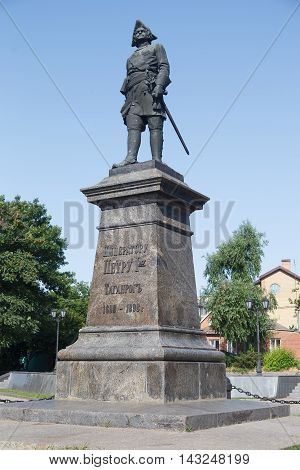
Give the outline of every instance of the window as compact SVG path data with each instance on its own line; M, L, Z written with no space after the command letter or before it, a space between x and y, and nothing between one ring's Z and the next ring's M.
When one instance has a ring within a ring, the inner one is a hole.
M270 341L269 349L271 350L275 349L280 348L280 346L281 340L278 338L271 338Z
M272 293L274 295L278 294L280 290L280 285L276 283L275 283L271 284L271 285L269 289L270 293Z
M210 345L216 349L219 350L219 340L209 340Z
M227 352L231 353L235 353L236 352L232 341L227 341L226 346L226 348Z

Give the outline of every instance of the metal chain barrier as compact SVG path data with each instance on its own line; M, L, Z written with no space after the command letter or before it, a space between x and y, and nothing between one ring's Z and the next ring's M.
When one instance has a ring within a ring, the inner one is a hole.
M54 399L54 396L50 396L52 397L36 399L26 400L14 400L4 399L0 399L0 403L21 403L28 402L39 401L50 400Z
M236 390L240 393L242 393L250 397L264 401L269 401L273 403L287 404L296 405L296 404L300 404L300 401L286 400L275 399L275 398L262 397L256 394L251 394L253 393L244 390L240 388L233 385L231 385L232 387L232 389Z
M232 389L236 390L240 393L244 394L249 397L250 397L264 401L269 401L273 403L288 404L294 404L292 405L300 404L300 399L299 401L291 400L284 400L278 399L259 396L258 394L253 394L250 392L242 389L233 385L231 385ZM26 400L18 400L0 399L0 403L20 403L25 402L40 401L51 400L55 398L54 396L50 396L52 397L38 399Z

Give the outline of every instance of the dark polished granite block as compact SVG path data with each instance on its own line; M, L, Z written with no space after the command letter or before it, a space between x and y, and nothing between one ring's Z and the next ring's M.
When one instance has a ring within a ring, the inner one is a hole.
M152 160L140 163L136 163L128 165L118 168L110 169L109 176L113 176L117 175L126 174L133 172L156 168L169 175L183 182L184 178L182 175L163 163L155 160Z

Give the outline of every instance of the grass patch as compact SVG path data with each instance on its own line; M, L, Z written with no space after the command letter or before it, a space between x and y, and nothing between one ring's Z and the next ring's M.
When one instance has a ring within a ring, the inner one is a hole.
M188 425L185 427L185 432L193 432L194 430L192 426Z
M47 394L43 394L25 391L18 390L12 389L0 388L0 395L5 396L19 398L38 399L46 398L50 398L52 395Z
M300 450L300 443L299 445L295 445L282 449L283 450Z
M229 373L236 373L244 375L246 375L250 373L254 373L255 371L255 369L249 369L243 368L232 366L231 367L227 367L226 370Z
M84 443L85 444L73 445L72 444L65 446L54 445L34 444L27 444L20 442L14 442L0 441L0 450L89 450L88 444ZM102 450L106 449L99 447L93 447L93 449Z

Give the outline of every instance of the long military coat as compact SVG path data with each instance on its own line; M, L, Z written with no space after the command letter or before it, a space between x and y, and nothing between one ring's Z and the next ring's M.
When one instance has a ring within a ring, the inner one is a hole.
M125 95L126 99L121 111L123 117L125 122L127 114L133 114L141 116L156 116L160 115L165 117L165 113L162 109L161 104L156 100L154 100L151 93L156 85L160 85L165 89L171 82L169 76L170 72L170 68L166 52L164 48L161 44L147 45L137 49L130 57L127 61L126 67L127 71L127 76L120 91Z

